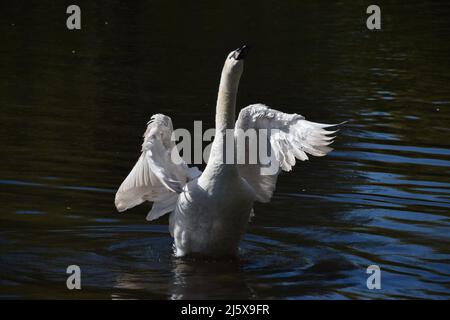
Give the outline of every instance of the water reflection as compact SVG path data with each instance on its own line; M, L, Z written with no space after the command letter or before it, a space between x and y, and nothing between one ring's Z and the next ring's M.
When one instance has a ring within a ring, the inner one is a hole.
M219 299L228 296L232 296L238 299L245 299L253 297L252 291L249 287L246 282L245 276L238 260L222 261L214 261L179 259L174 259L172 271L173 275L169 287L170 299L178 300L179 299Z

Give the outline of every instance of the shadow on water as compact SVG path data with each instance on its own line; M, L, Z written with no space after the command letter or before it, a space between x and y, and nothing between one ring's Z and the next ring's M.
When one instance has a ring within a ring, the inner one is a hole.
M172 299L224 298L335 299L407 298L449 299L450 255L450 149L448 139L450 129L449 60L450 4L427 1L383 5L383 31L373 33L365 30L365 7L335 1L319 5L314 1L251 4L239 2L240 12L230 11L233 6L207 2L197 7L156 2L83 4L83 30L69 33L63 25L65 6L40 2L28 5L26 10L17 2L0 9L7 14L0 27L2 34L0 91L2 122L0 129L1 156L0 179L1 210L0 215L0 298L149 298ZM144 219L151 205L143 205L123 215L117 214L113 204L114 192L138 157L144 125L152 114L161 112L171 116L175 127L192 130L194 120L203 120L203 129L211 127L221 64L226 53L244 42L253 45L240 86L239 106L262 102L285 111L305 115L309 120L333 123L350 120L334 143L335 150L327 157L299 163L292 172L281 174L272 203L255 205L255 215L241 246L239 260L220 262L173 258L166 217L149 224ZM67 265L78 264L82 271L82 291L66 290ZM375 263L382 269L382 290L368 290L366 268ZM237 23L229 24L230 14Z

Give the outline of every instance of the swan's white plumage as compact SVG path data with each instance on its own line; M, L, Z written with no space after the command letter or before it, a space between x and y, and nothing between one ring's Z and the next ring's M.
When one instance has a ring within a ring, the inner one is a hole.
M308 155L323 156L332 150L328 145L332 142L333 137L328 137L334 132L326 130L334 125L321 124L308 121L300 115L283 113L260 104L252 105L242 109L236 122L235 109L238 85L243 69L244 47L227 55L222 71L216 108L216 132L208 163L203 173L194 167L190 168L181 159L171 138L173 129L171 119L161 114L154 115L148 125L144 137L141 156L116 193L115 205L119 211L124 211L146 201L154 202L146 220L153 220L170 211L169 230L174 239L175 254L180 257L189 254L197 254L211 256L226 256L236 254L239 242L244 234L249 219L253 214L254 201L268 202L274 191L279 170L290 171L298 159L303 161L308 159ZM233 130L237 141L241 132L249 129L269 129L267 137L261 137L272 151L275 158L275 173L270 175L262 175L260 170L266 166L262 163L248 164L224 163L226 130ZM178 158L174 163L173 154Z
M178 163L174 163L171 156L172 149L177 147L171 139L173 130L171 118L161 114L157 114L151 117L144 135L144 141L142 145L141 154L137 162L116 193L115 202L117 209L121 212L140 204L145 201L149 201L154 202L152 209L147 217L147 220L153 220L166 213L173 211L178 195L187 182L198 177L201 173L196 167L189 168L183 160Z
M303 116L296 114L288 114L268 107L262 104L255 104L243 108L240 112L235 128L240 130L235 130L236 136L250 129L266 129L267 135L259 138L267 138L268 151L269 147L274 154L274 160L277 162L276 167L284 171L290 171L295 164L297 159L303 161L309 159L307 154L318 156L324 156L333 149L327 146L333 142L333 137L327 136L336 132L324 130L337 125L329 124L324 124L307 121ZM268 202L271 198L276 186L277 177L280 170L276 170L274 174L267 175L261 174L261 169L268 166L259 162L256 164L245 163L238 166L240 175L247 181L254 190L256 194L256 199L261 202ZM248 142L244 152L249 153Z

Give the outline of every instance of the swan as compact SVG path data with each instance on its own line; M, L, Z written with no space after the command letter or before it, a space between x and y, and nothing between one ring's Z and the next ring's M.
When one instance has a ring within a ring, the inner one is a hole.
M274 192L278 175L281 170L289 172L298 160L308 160L308 154L316 156L324 156L332 150L329 146L335 137L329 135L337 131L326 130L337 125L309 122L301 115L283 113L262 104L256 104L245 107L240 111L237 121L235 117L238 86L244 67L244 60L248 52L248 46L243 46L227 55L222 71L217 100L215 121L216 133L211 147L210 156L203 173L197 167L190 167L183 161L173 161L172 152L176 146L171 137L173 130L171 118L162 114L156 114L151 117L143 137L142 152L136 164L120 186L115 197L115 205L118 211L122 212L146 201L154 203L147 217L150 222L169 212L169 231L174 240L174 254L178 257L194 255L213 257L237 255L239 243L245 232L249 220L253 212L253 202L269 202ZM268 165L258 162L250 164L223 161L226 155L227 131L234 130L236 138L242 132L249 129L276 129L276 134L268 133L264 138L271 149L277 170L271 174L262 174L261 169Z

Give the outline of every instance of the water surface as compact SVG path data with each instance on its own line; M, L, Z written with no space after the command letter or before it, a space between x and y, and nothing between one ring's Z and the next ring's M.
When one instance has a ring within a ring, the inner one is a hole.
M65 27L65 5L42 1L31 4L11 3L2 6L0 61L0 109L1 113L0 222L0 298L135 298L146 299L217 298L338 299L417 298L449 299L450 295L450 113L449 6L445 1L382 5L382 31L370 33L365 27L365 3L301 1L244 3L231 1L199 4L136 1L132 3L115 1L82 4L82 31L69 32ZM334 144L335 150L327 157L298 164L292 172L281 175L272 203L254 205L256 214L241 245L239 260L222 262L174 259L166 217L149 224L145 219L150 203L118 215L113 204L114 192L139 156L142 133L151 114L160 112L171 116L175 127L193 129L193 120L202 120L205 129L213 126L215 101L221 66L226 53L244 43L252 45L240 86L239 107L260 101L283 111L302 114L310 120L333 123L349 120ZM82 268L82 291L67 291L65 269L74 263ZM374 263L382 269L382 290L368 290L366 268Z

